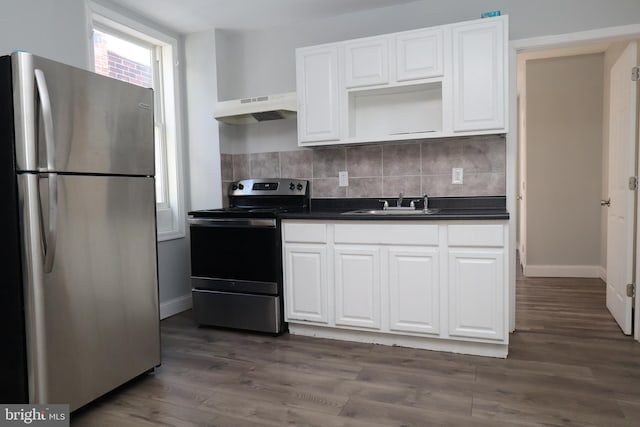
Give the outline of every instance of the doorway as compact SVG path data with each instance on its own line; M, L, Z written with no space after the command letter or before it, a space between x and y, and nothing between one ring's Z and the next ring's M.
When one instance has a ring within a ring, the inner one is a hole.
M520 236L518 244L524 275L530 277L600 277L602 228L600 200L603 192L603 158L604 54L599 46L591 51L564 50L560 52L553 50L520 54L518 58L518 93L520 102L519 163L521 170L519 185L520 211Z
M509 188L511 202L509 209L513 212L518 212L516 221L512 223L514 238L526 274L532 276L599 277L606 280L606 213L602 212L599 203L601 196L607 194L607 157L608 153L606 124L598 131L590 130L600 135L600 146L589 146L591 166L587 170L593 172L586 178L571 180L575 175L575 171L562 178L570 190L589 188L588 195L575 195L581 191L565 191L565 198L577 203L578 212L581 203L587 198L590 205L590 227L596 229L596 233L590 237L592 244L579 246L574 254L566 248L561 248L568 256L563 263L550 264L543 262L535 263L536 255L544 254L545 243L549 248L557 246L542 239L542 246L531 245L531 236L540 237L539 233L530 227L531 218L553 220L553 214L564 207L559 186L547 183L546 187L549 193L541 214L531 210L527 205L536 201L528 198L528 178L532 172L547 174L546 170L530 171L531 167L536 167L535 163L517 154L522 151L520 144L526 145L529 134L526 97L527 68L522 66L527 61L540 67L535 72L545 74L565 67L567 62L596 61L607 67L608 55L613 57L615 49L625 45L628 40L637 39L640 28L625 28L621 36L621 30L615 29L572 35L560 36L553 40L519 40L511 43L512 63L512 90L517 86L516 96L512 96L512 113L510 142L519 148L508 155L515 181ZM590 250L588 262L571 262L576 253L586 248ZM512 308L511 327L515 329L515 276L512 280ZM608 98L603 97L600 102L600 118L606 117ZM571 170L571 158L557 159L561 169ZM569 216L577 220L584 219L575 211ZM564 113L569 123L572 119L571 110ZM638 319L636 318L635 336L638 340ZM600 93L605 93L609 89L601 86ZM594 165L593 160L599 156L600 163ZM545 154L544 147L535 147ZM546 233L552 237L559 233ZM514 253L512 266L516 263ZM560 85L556 90L565 90ZM607 80L600 78L600 82Z

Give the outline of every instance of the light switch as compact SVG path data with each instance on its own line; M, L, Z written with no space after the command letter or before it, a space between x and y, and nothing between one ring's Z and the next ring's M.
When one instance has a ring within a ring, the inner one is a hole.
M348 171L340 171L339 174L339 186L342 187L347 187L348 185Z
M463 168L452 168L452 184L463 184Z

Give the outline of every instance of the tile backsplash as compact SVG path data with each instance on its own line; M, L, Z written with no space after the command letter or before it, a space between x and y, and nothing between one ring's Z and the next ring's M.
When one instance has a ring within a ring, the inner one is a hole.
M248 154L221 154L223 194L226 194L229 183L238 179L284 177L307 179L311 182L312 197L318 198L373 197L396 197L401 191L409 197L427 194L431 196L503 196L506 192L505 173L506 151L505 138L501 135L426 140L415 142L389 142L367 145L328 147L289 151ZM462 168L464 173L463 184L452 184L452 168ZM339 187L338 176L339 171L348 171L348 187Z

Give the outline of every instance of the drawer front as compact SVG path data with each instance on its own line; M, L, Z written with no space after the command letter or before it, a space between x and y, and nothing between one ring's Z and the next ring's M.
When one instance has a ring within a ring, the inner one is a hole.
M303 222L283 222L283 236L285 242L294 242L317 243L326 243L327 239L326 224Z
M438 225L420 224L398 224L388 223L382 224L335 224L334 238L336 243L388 244L409 245L438 245Z
M461 225L448 225L448 246L485 247L504 247L505 243L504 228L503 224Z
M280 296L272 296L199 290L192 290L194 316L198 324L205 325L226 327L273 333L279 333L283 331L283 318L281 310Z

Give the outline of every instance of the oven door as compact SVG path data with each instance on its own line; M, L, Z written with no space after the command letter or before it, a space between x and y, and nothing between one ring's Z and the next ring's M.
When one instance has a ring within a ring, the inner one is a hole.
M222 218L190 218L191 246L191 263L192 285L194 289L269 295L279 295L279 286L281 274L281 248L278 226L275 218L254 219Z

